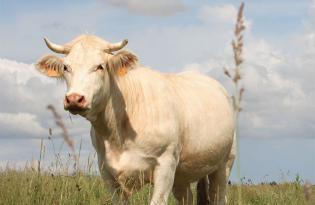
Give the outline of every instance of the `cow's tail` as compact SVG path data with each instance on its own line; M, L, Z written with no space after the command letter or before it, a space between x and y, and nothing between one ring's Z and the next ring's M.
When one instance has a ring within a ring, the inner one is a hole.
M206 177L200 179L197 184L197 205L209 205L210 203L208 192L209 186L208 176L204 176Z

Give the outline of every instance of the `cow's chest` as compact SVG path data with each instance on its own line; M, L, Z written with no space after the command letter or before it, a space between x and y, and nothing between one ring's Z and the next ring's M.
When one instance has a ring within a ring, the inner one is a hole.
M113 146L111 146L109 142L105 142L105 157L107 166L112 176L117 180L121 182L124 182L128 180L137 181L146 181L150 180L152 173L153 169L157 163L157 158L146 155L141 149L137 149L137 147L132 147L134 148L120 150Z

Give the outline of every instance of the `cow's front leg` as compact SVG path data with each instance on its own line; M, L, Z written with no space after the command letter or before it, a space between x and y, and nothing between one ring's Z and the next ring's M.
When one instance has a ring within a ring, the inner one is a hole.
M154 171L154 187L153 194L150 205L166 205L168 200L168 197L172 189L174 181L174 177L176 168L178 161L178 154L175 149L170 149L161 155L158 159L158 163L155 168Z
M124 191L117 180L112 176L110 172L106 169L105 162L102 158L100 159L99 157L99 167L100 173L104 182L106 187L110 193L111 199L113 205L128 205L129 203L128 199L129 195L125 193L124 192Z

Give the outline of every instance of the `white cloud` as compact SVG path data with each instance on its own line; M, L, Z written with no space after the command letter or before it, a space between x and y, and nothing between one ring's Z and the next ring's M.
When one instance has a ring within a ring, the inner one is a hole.
M212 24L213 27L218 28L233 29L235 24L238 10L238 8L231 4L224 4L216 6L205 5L199 9L198 19L205 23L210 24ZM244 24L247 30L251 29L252 22L248 19L247 19L245 14L244 19Z
M180 0L145 0L147 1L139 0L105 0L105 2L111 5L121 8L127 9L129 12L139 14L151 16L166 16L171 15L183 10L185 8L184 3Z
M203 6L200 10L199 16L199 19L205 22L210 21L210 22L229 23L233 23L235 22L235 18L237 14L237 8L234 6L230 4L223 4L225 5L217 6L211 6L207 5Z
M15 77L15 80L17 84L24 84L33 76L37 76L37 74L33 66L33 65L22 63L16 61L12 61L7 59L4 59L0 58L0 75L7 75L7 74L16 76Z
M0 113L0 121L1 129L0 138L19 138L25 136L32 136L35 138L39 138L43 137L47 135L47 130L42 127L36 119L36 116L28 113L16 113L18 114L10 113Z
M312 42L313 37L312 33L305 34L301 34L300 38L293 50L289 50L284 47L277 47L264 39L255 37L252 33L251 27L246 29L244 55L245 62L243 68L245 94L243 104L244 111L241 114L241 130L242 136L248 137L277 138L315 138L315 130L313 124L315 121L315 117L310 111L315 109L315 95L313 83L313 79L315 75L315 61L313 57L315 54L314 44ZM232 86L228 78L223 75L222 67L231 67L233 58L231 44L225 44L221 42L221 45L203 51L203 56L209 56L200 60L194 61L183 66L183 70L191 69L200 71L206 73L222 82L229 90L233 91ZM221 26L216 27L216 32L224 35L226 25L231 24L227 16L221 16L215 13L231 7L227 6L223 6L217 11L212 13L217 17L209 17L213 22L207 21L216 26L219 21ZM197 39L200 38L203 34L194 33L190 36ZM216 40L212 39L203 45L209 45ZM232 36L227 39L228 35L225 34L226 42L230 40ZM191 59L198 54L191 54L190 59ZM287 42L292 42L289 38Z
M248 51L244 57L245 61L243 68L243 73L244 77L243 82L245 91L240 123L241 127L241 136L255 138L259 137L266 138L314 138L315 129L312 125L315 121L315 117L311 111L315 109L314 100L315 102L315 95L314 91L307 88L313 84L312 80L304 81L308 78L307 74L294 75L293 71L303 73L303 70L308 69L302 64L300 59L305 57L303 54L293 61L291 55L287 56L284 54L275 52L277 49L265 42L263 47L259 41L245 42L245 47ZM207 73L211 76L221 81L229 90L233 91L232 86L228 78L223 76L222 67L231 60L227 59L213 58L202 63L193 63L185 66L185 69L196 69ZM287 74L288 70L292 70L293 75ZM312 61L312 67L315 67L315 60Z

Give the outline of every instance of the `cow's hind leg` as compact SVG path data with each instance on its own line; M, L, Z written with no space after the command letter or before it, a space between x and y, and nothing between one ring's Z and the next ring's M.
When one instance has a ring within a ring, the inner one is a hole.
M226 164L226 179L228 182L230 175L231 171L236 157L236 135L234 132L233 142L231 150L229 155L228 160ZM227 204L228 200L228 199L226 195L225 200Z
M209 180L209 192L210 204L213 205L225 205L226 203L226 188L227 184L226 167L228 165L224 164L224 166L222 166L217 170L208 176Z
M193 198L189 182L188 184L177 184L175 183L173 187L173 194L177 201L177 205L192 205L193 203Z

